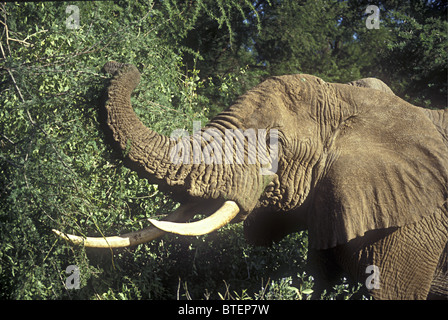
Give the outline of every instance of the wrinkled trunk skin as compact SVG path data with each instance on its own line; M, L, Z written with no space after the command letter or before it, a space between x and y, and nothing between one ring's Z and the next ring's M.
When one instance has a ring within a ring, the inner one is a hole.
M143 177L153 183L157 183L163 189L169 190L177 201L186 201L190 198L232 200L237 201L242 213L248 213L256 206L260 195L271 180L259 174L260 167L258 163L226 164L223 158L220 164L211 164L204 158L204 152L194 153L195 150L213 149L217 142L207 135L207 130L212 128L224 136L224 130L231 128L240 129L244 127L237 119L238 111L228 111L221 114L200 131L187 138L181 138L177 140L161 135L146 127L138 118L132 108L130 101L131 94L140 81L140 73L134 66L109 61L104 67L105 71L114 75L108 90L108 99L106 103L107 123L112 131L114 139L119 145L135 170ZM188 157L179 162L173 161L173 151L180 149L191 151Z
M134 66L119 63L109 62L104 67L105 71L116 75L111 81L108 90L108 99L106 103L107 119L107 123L112 132L114 140L118 143L120 148L128 159L136 166L136 170L145 177L151 180L158 179L163 179L168 176L168 171L172 165L169 160L169 151L173 143L168 137L161 135L146 127L138 118L132 108L130 101L131 94L140 81L140 74ZM175 185L175 181L166 178L167 185Z

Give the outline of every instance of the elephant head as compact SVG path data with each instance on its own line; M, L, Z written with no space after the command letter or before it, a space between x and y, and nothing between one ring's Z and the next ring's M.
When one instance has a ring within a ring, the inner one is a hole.
M144 126L133 111L130 101L131 93L139 82L140 74L134 66L110 62L105 65L105 70L115 75L108 89L107 122L116 141L135 170L142 176L170 191L181 206L164 221L151 221L153 225L146 229L117 237L83 238L56 231L59 235L75 243L98 247L116 247L134 245L154 239L167 232L189 235L206 234L230 222L244 221L245 236L251 243L265 245L295 230L309 229L310 248L317 250L327 250L348 244L376 230L396 230L422 221L440 211L443 224L447 222L448 176L448 149L446 138L423 110L408 103L393 94L386 94L365 86L327 83L317 77L303 74L273 77L266 80L236 100L234 104L193 135L175 139L161 135ZM192 223L184 223L198 213L209 215L206 219ZM448 236L445 231L441 241L446 244Z

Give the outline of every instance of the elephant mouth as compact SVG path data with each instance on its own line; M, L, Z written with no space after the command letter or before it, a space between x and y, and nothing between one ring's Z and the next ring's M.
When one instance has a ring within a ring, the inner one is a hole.
M148 242L163 236L166 232L171 233L190 236L203 235L207 234L219 229L232 221L237 216L240 211L239 206L233 201L225 201L222 206L206 218L195 222L187 223L187 221L194 217L198 213L196 210L200 209L200 205L193 203L182 205L162 220L147 219L153 225L141 230L117 236L99 237L83 237L64 233L55 229L51 230L57 235L65 240L77 245L82 245L93 248L116 248L129 247Z

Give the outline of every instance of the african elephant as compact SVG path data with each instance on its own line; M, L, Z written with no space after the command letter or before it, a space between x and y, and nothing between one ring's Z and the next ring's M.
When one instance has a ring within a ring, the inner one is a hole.
M107 123L118 146L123 149L130 166L143 177L169 191L181 206L163 221L150 220L153 225L140 231L112 237L98 238L92 237L84 238L54 230L59 235L72 243L95 247L124 247L146 242L169 232L185 235L197 235L209 233L228 223L243 222L246 240L255 245L268 245L290 233L307 229L309 236L309 258L316 281L315 288L317 293L344 272L353 279L366 284L370 294L377 299L425 299L429 297L448 297L447 245L448 241L448 110L433 113L410 104L396 96L366 87L325 82L317 77L304 74L271 77L237 99L233 105L191 136L176 139L161 135L144 126L131 107L130 96L140 79L140 72L132 65L109 62L103 68L114 76L108 89ZM208 218L186 224L196 213L206 214Z

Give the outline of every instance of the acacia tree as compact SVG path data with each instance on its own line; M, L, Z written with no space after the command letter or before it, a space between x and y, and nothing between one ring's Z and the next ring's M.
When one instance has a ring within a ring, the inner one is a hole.
M202 77L206 78L213 74L216 86L222 84L215 75L220 74L222 78L237 71L242 67L247 67L246 77L240 77L241 82L251 83L248 78L261 79L273 74L306 73L317 75L328 81L345 82L365 77L378 77L390 85L396 94L418 105L442 108L446 107L447 44L447 5L445 1L379 1L375 3L379 16L379 29L367 28L366 23L371 13L366 11L371 2L366 0L348 1L339 0L321 1L301 0L297 1L287 0L277 1L260 0L253 2L253 8L248 8L244 19L237 17L229 21L235 42L231 45L229 36L218 25L206 20L202 26L187 34L185 45L202 53L203 60L199 63ZM248 88L242 86L241 91Z
M447 83L448 21L446 20L448 4L444 1L401 1L401 2L389 4L388 10L389 18L388 27L393 29L395 34L394 41L387 42L387 50L380 59L382 74L389 74L392 85L398 94L408 100L422 106L437 108L447 108Z

